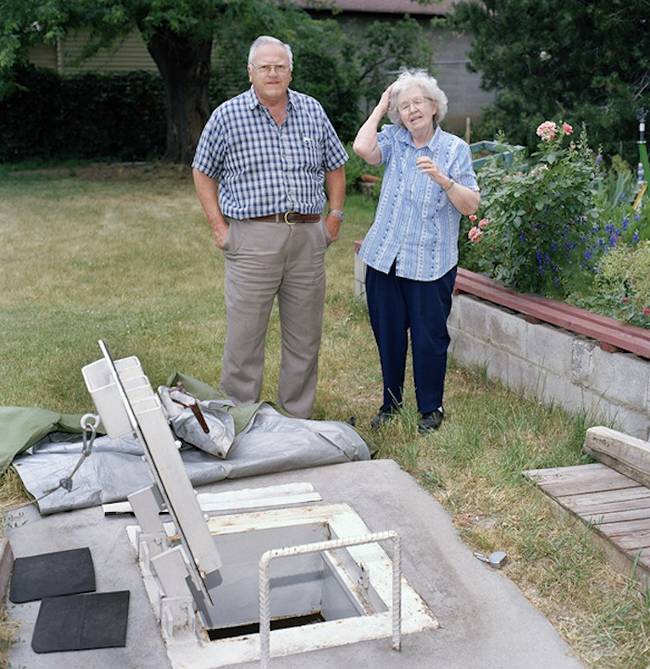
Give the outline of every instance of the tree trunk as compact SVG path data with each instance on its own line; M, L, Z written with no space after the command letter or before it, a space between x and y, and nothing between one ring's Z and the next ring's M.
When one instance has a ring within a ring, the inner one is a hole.
M198 140L210 112L208 92L212 39L196 41L175 34L169 30L161 29L156 32L148 43L147 47L162 76L166 92L166 115L167 127L166 150L162 160L186 164L191 163Z

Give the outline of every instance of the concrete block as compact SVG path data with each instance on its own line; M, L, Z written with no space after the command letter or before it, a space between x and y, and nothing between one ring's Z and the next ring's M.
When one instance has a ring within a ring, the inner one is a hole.
M509 368L509 360L510 354L507 352L494 347L491 355L489 355L485 363L486 365L487 375L491 380L498 381L506 385L508 384Z
M635 438L646 441L650 440L650 418L647 414L636 411L623 406L615 406L608 403L612 417L612 423L615 429L618 429Z
M361 299L365 299L366 294L365 291L365 283L359 281L355 279L354 286L354 294L355 298Z
M545 371L538 366L533 364L526 359L515 355L510 355L508 363L508 377L507 386L514 390L522 390L529 394L534 394L540 386L540 377Z
M573 336L570 348L571 353L570 372L571 379L575 384L583 385L587 383L593 372L594 358L593 352L597 345L595 341Z
M464 330L456 329L452 338L452 349L449 354L458 362L463 365L471 367L477 366L481 367L485 366L493 351L489 345L468 333Z
M520 354L527 358L532 364L545 368L556 374L568 374L571 368L571 348L573 337L570 333L552 326L544 324L533 324L527 323L525 342L525 350Z
M455 297L452 302L452 307L448 319L448 328L452 327L459 328L460 326L462 307L462 301Z
M621 404L637 412L645 412L647 408L647 398L648 378L650 374L650 362L628 353L609 353L599 348L593 348L593 367L587 380L590 387L596 392L611 400L616 404Z
M464 295L457 298L460 303L460 328L467 333L478 339L485 341L489 341L487 321L487 317L491 309L496 310L498 309L489 305L474 298Z
M579 405L575 404L575 395L573 387L561 376L546 370L542 370L538 376L536 393L546 406L561 406L567 409L576 409Z
M359 258L358 254L355 254L354 259L354 274L355 280L357 280L364 284L365 284L366 271L367 265Z
M494 308L489 311L486 320L488 328L488 338L498 349L507 351L521 356L526 349L526 336L528 325L522 316L518 314L512 314L506 311Z

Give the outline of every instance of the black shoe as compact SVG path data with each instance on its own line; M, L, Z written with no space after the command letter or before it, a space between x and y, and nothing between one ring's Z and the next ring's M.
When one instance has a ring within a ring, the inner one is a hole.
M443 420L444 416L442 409L438 409L421 415L421 418L418 424L418 431L423 434L435 431L439 428Z
M394 418L397 412L394 410L390 410L388 411L381 409L378 414L371 419L370 424L371 429L375 430L378 429Z

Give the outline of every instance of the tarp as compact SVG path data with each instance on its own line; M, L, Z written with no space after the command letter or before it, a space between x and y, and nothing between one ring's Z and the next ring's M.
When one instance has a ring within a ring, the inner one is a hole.
M16 455L32 446L51 433L58 432L73 434L81 434L80 420L83 414L63 414L34 407L0 407L0 476L4 473Z
M228 478L237 478L344 462L370 459L370 453L367 444L350 425L337 421L318 421L286 417L265 403L242 407L226 407L233 412L237 432L226 459L220 459L188 445L182 446L181 457L194 487ZM95 439L93 451L75 474L71 491L60 487L37 502L41 513L46 514L124 500L129 493L149 485L152 481L140 443L133 437L114 439L105 436ZM61 479L70 475L80 457L82 445L78 440L70 439L58 432L43 438L14 460L14 466L27 490L37 499L58 486ZM197 391L190 377L183 376L184 390L208 399L218 397L218 393L203 383L205 392ZM205 402L201 407L208 412L211 405L221 405L217 402ZM179 374L169 379L179 381Z

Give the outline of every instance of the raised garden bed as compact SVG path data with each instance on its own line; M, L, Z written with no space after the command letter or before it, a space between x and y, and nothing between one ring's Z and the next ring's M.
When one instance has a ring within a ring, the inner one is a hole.
M591 312L581 308L558 301L534 295L518 293L489 278L459 267L454 292L469 294L523 314L528 322L535 323L545 322L596 340L602 349L610 352L621 351L630 352L650 360L650 330L621 323L614 319Z

